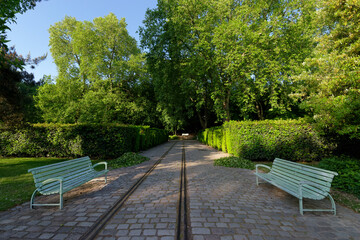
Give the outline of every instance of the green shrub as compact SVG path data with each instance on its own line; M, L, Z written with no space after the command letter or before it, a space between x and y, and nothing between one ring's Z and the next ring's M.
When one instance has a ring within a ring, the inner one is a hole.
M255 164L251 161L246 159L233 156L229 156L231 157L226 157L218 159L215 160L214 163L215 166L223 166L227 167L238 168L251 169L251 170L255 169Z
M169 140L178 140L179 138L179 136L175 135L171 135L170 137L169 135Z
M132 126L127 126L115 124L68 124L64 125L54 124L39 124L20 129L0 129L0 156L30 156L37 157L41 156L64 157L75 157L87 155L91 157L113 158L121 155L126 152L135 152L146 149L161 143L167 141L168 135L165 130L153 129L148 127Z
M233 155L252 160L265 160L270 161L277 157L287 159L293 161L308 161L319 160L329 154L334 147L327 143L314 131L310 125L300 120L266 120L264 121L245 121L241 122L231 121L226 123L220 127L206 129L200 132L198 136L199 141L216 148L221 149Z
M339 175L335 177L333 181L332 186L346 192L356 195L360 200L360 160L352 158L345 156L338 157L337 155L333 157L324 159L319 163L318 167L326 169L337 172Z
M125 153L120 157L116 159L112 160L108 162L109 167L114 168L118 168L132 166L149 160L149 158L138 154L133 152L129 152Z

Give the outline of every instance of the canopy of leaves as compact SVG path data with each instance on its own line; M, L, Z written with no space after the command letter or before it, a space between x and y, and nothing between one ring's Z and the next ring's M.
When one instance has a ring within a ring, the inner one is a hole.
M137 47L135 39L128 35L125 19L118 20L116 16L112 13L104 17L95 18L93 22L85 21L78 21L72 17L67 17L62 21L50 27L50 50L58 69L59 75L55 82L50 79L40 88L36 99L38 107L42 110L44 120L48 122L73 123L79 122L98 123L118 122L136 124L145 124L149 121L148 116L155 116L152 112L156 112L152 102L151 96L144 97L144 93L151 94L152 86L149 82L149 77L144 67L145 59Z
M291 116L291 112L297 109L298 102L290 95L296 87L291 77L298 73L302 62L312 51L314 44L313 38L315 30L312 21L315 10L314 2L297 0L287 1L265 1L201 0L197 1L181 0L171 1L159 0L157 8L147 12L144 27L140 29L142 47L148 50L147 55L149 70L153 77L157 99L168 118L181 119L186 119L193 115L197 115L203 128L207 126L207 122L212 114L216 115L219 122L230 120L232 116L237 119L259 119ZM186 114L180 114L171 110L172 106L186 110ZM174 98L168 89L177 89Z
M340 136L360 139L360 83L359 79L360 59L360 1L352 0L336 0L332 1L322 1L320 6L318 24L322 31L318 38L319 44L314 52L314 57L307 60L304 65L304 72L300 76L304 81L304 87L303 92L305 100L302 106L309 111L309 113L319 130L331 137L337 138Z

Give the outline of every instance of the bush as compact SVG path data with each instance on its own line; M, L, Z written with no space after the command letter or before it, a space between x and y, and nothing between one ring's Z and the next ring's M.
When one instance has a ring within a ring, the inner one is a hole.
M214 163L215 166L223 166L227 167L238 168L251 169L251 170L255 169L255 165L252 161L245 159L233 156L229 156L231 157L226 157L218 159L215 160Z
M319 160L328 155L334 147L326 142L314 131L310 125L300 120L268 120L264 121L245 121L241 122L231 121L224 124L223 126L206 129L198 134L198 140L217 149L222 150L234 155L251 160L264 160L271 161L277 157L287 159L293 161L308 161Z
M118 168L132 166L149 160L149 158L138 154L133 152L128 152L126 153L125 153L120 157L116 159L109 161L109 167L114 168Z
M146 149L161 143L167 141L168 135L165 130L155 129L147 127L133 126L127 126L115 124L68 124L64 125L54 124L39 124L19 129L0 129L0 156L19 156L38 157L42 156L61 157L75 157L87 155L91 157L113 158L120 156L126 152L135 152Z
M356 195L360 200L360 160L352 158L346 156L334 157L324 159L319 163L318 167L337 172L339 175L335 177L332 183L332 186L341 190L345 192L350 193Z

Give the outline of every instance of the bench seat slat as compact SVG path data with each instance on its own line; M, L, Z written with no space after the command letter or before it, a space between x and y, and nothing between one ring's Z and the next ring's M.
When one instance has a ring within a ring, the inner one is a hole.
M314 182L325 187L330 187L332 179L327 179L325 180L314 178L310 176L303 174L300 172L293 172L289 169L284 169L274 168L276 169L272 169L271 173L274 174L282 174L289 177L299 181L305 181L303 180Z
M84 161L88 161L91 159L88 157L84 157L75 159L72 160L68 160L61 162L47 165L30 169L27 171L30 172L35 173L40 172L44 169L55 168L62 165L72 165L74 163Z
M320 175L324 176L331 177L338 175L336 172L331 171L306 165L288 161L281 159L277 158L274 160L274 164L278 163L276 162L281 162L281 165L288 166L292 167L290 168L305 170L308 172L311 172Z
M298 184L295 184L291 182L285 181L276 177L272 176L268 174L263 174L259 173L258 176L263 179L267 181L277 187L281 189L298 198L300 197L298 192L299 186ZM318 200L324 199L327 195L328 194L318 190L314 191L315 188L311 188L305 187L303 189L303 197L311 199Z
M87 170L89 171L83 171L81 172L79 171L73 174L69 173L66 173L68 174L61 176L57 176L63 178L63 182L70 182L74 179L81 178L82 176L86 176L89 175L95 171L91 171ZM40 182L39 182L35 185L38 187L42 189L46 188L44 187L49 187L53 185L59 185L57 184L59 183L55 182L48 183L44 185Z
M63 193L64 193L73 189L105 173L103 172L102 172L98 174L94 173L86 175L83 176L75 179L72 180L74 181L66 181L63 186ZM57 184L51 186L40 190L40 193L44 195L56 194L59 193L59 184L57 181Z
M36 183L40 183L47 179L55 177L65 176L73 174L81 173L82 172L93 171L93 169L88 167L85 167L81 168L77 166L77 167L67 169L65 172L65 170L59 171L53 171L51 172L47 175L43 175L40 177L39 178L36 174L36 177L34 177Z
M72 180L67 180L65 179L63 183L64 186L68 186L72 184L74 182L76 182L84 180L88 181L99 176L100 176L107 172L103 170L104 171L99 171L89 172L86 174L81 175L77 175L77 177L70 179ZM59 182L52 182L50 183L45 185L39 188L41 191L42 192L46 192L50 190L48 189L57 188L59 191Z
M32 174L38 178L42 178L40 177L51 175L52 173L56 174L64 171L68 171L77 168L78 168L82 169L90 166L88 165L92 163L88 161L86 162L81 161L83 162L74 162L71 164L67 165L63 165L46 169L42 169L41 171L37 171L34 173Z
M334 176L335 175L327 176L319 175L313 172L309 172L305 169L290 168L292 167L288 165L284 166L278 164L274 164L272 168L273 172L277 170L281 172L285 171L295 173L293 174L298 174L302 176L306 176L313 179L317 181L320 181L331 182Z
M299 196L298 190L299 188L299 181L284 176L271 174L272 183L273 182L277 182L285 187L289 188L296 193L296 196ZM303 196L307 198L318 199L318 200L322 199L326 197L329 190L329 188L324 188L319 189L313 186L306 185L304 186L303 187Z

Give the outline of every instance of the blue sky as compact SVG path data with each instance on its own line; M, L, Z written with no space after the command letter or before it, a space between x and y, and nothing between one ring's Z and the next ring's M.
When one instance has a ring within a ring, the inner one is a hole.
M91 21L95 18L105 16L112 12L120 19L124 17L128 25L127 29L130 35L136 39L139 44L139 36L137 32L145 17L145 13L148 8L152 9L156 7L157 0L52 0L44 1L38 3L34 10L30 10L21 15L17 14L17 23L10 25L11 31L7 33L8 38L10 41L9 46L15 46L18 53L26 56L29 52L33 58L48 53L47 59L39 64L34 70L26 68L27 72L32 72L35 76L35 80L39 80L44 75L52 75L54 78L57 74L56 66L53 62L49 48L49 35L48 30L51 25L64 19L65 15L74 17L78 20L82 21L86 20Z

